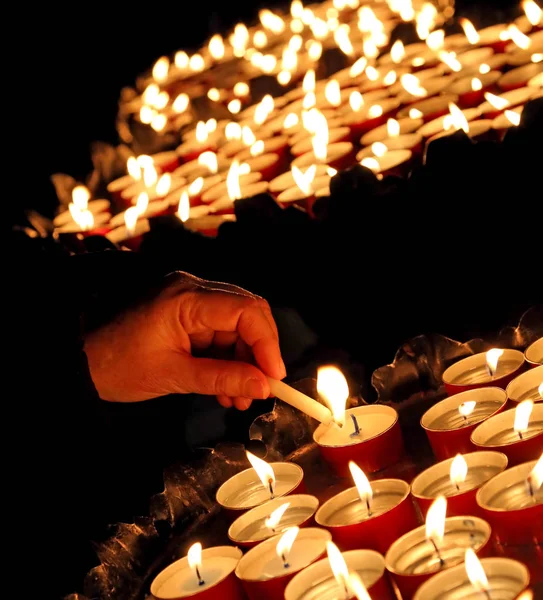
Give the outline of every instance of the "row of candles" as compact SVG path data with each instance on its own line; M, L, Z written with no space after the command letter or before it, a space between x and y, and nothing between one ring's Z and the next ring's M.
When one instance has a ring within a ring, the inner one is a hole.
M216 499L231 522L227 536L237 545L203 549L199 543L192 545L187 556L170 565L155 578L150 590L157 600L173 600L187 597L262 600L349 600L394 600L393 582L404 600L449 600L486 598L492 600L532 599L527 566L507 557L490 557L495 541L503 546L533 545L534 552L541 552L543 530L543 338L538 339L524 353L496 348L458 361L444 371L443 380L450 396L429 409L420 419L439 462L418 474L410 483L400 479L377 479L370 482L364 472L375 472L399 461L404 453L397 412L387 405L370 405L346 409L349 392L345 378L336 367L323 367L318 371L317 388L322 403L308 397L281 382L270 380L272 393L321 421L313 436L324 458L340 477L348 474L356 484L323 502L305 492L303 469L295 463L268 463L247 452L252 467L232 476L218 489ZM425 518L425 525L420 526L419 515Z
M460 129L477 140L518 125L523 104L542 95L543 73L543 11L531 0L522 3L526 14L514 22L477 31L468 20L461 20L464 33L445 36L442 29L435 29L441 17L427 2L418 10L399 9L394 2L359 7L358 0L327 2L307 10L298 0L293 1L290 17L262 11L262 30L237 26L228 41L214 37L206 50L191 56L180 54L173 64L163 56L144 80L141 94L122 105L134 118L153 126L159 135L183 124L183 143L174 151L130 157L126 175L108 184L109 195L127 209L110 218L107 200L92 200L83 186L76 187L70 208L55 220L58 231L106 234L112 242L134 245L149 228L148 218L173 211L189 227L212 235L223 221L234 220L234 201L269 191L283 207L295 203L310 211L315 198L329 193L330 178L337 170L359 163L381 176L406 173L430 141ZM266 95L259 103L243 108L251 102L251 80L261 74L264 63L254 61L266 49L297 57L295 67L278 69L272 73L290 73L289 90L281 96ZM304 69L306 56L317 43L323 48L336 46L352 64L324 80L317 79L319 55ZM231 119L196 121L191 96L197 82L212 103L226 106ZM387 54L374 53L388 42L390 30L401 20L415 20L421 42L405 45L398 39ZM239 61L239 80L229 89L212 87L208 80L219 67ZM354 43L357 29L361 35L362 56ZM298 34L291 27L299 21L303 26ZM321 20L328 29L319 34Z

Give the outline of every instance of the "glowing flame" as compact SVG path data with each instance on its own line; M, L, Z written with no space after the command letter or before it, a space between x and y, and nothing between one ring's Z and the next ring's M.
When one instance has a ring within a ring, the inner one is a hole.
M450 119L451 124L455 130L462 130L467 133L469 132L469 125L467 120L465 116L461 110L453 103L449 103Z
M438 54L439 59L450 68L453 72L458 72L462 70L462 66L456 57L456 54L453 52L440 51Z
M210 39L208 47L209 51L211 55L215 60L219 60L223 58L225 54L225 48L223 39L221 35L217 34Z
M481 81L480 79L475 77L476 78L472 78L471 83L471 87L473 91L479 91L481 90L483 86Z
M189 194L184 190L181 194L178 206L177 214L180 220L184 223L189 219L190 211L190 207Z
M493 348L486 352L486 363L491 376L493 377L497 370L499 359L504 353L503 349Z
M510 123L514 126L518 126L519 125L521 120L521 116L520 114L510 110L505 110L504 112L505 116Z
M357 573L352 573L349 577L349 586L352 592L357 600L372 600L363 582Z
M518 404L515 410L514 429L515 433L521 434L527 431L529 424L530 417L533 409L534 402L531 400L524 400Z
M373 58L377 57L379 53L379 50L373 38L368 36L363 42L363 52L366 57Z
M526 590L519 595L516 600L534 600L533 592L530 590Z
M326 84L324 93L325 97L329 104L336 107L340 106L341 102L341 95L339 83L337 80L333 79Z
M301 18L303 14L304 10L303 3L299 0L292 0L290 7L290 12L292 17L295 18Z
M403 88L410 94L416 97L423 97L427 95L427 91L420 85L420 80L414 75L409 73L401 76L400 81Z
M244 162L240 164L239 169L239 174L240 176L249 174L251 171L250 165L246 162Z
M160 110L164 109L167 105L169 101L169 94L165 91L161 91L155 99L154 103L154 107L159 110Z
M311 61L315 61L319 60L322 54L322 46L321 42L314 40L310 40L307 51L308 51L308 56Z
M255 47L258 48L264 48L268 43L268 38L265 32L260 30L253 35L253 42Z
M511 24L508 28L508 31L511 39L515 45L524 50L527 50L531 46L531 42L530 38L520 31L515 25Z
M189 104L189 96L185 93L180 93L175 99L172 105L174 112L178 114L182 113L188 108Z
M153 186L157 183L158 177L157 171L152 163L144 166L143 171L143 177L144 185L148 188Z
M543 53L535 53L531 55L531 62L536 63L542 62L543 60Z
M390 117L387 121L387 132L389 137L395 137L399 136L400 132L400 125L398 121Z
M259 18L261 23L264 28L276 34L279 34L283 32L285 28L285 23L282 18L271 11L267 9L259 10Z
M489 65L485 63L482 63L479 67L479 73L484 74L485 74L489 73L491 69Z
M316 172L316 165L310 166L304 173L299 169L293 165L291 170L293 178L296 184L301 191L308 196L312 195L314 192L312 185Z
M363 158L360 162L361 165L373 171L374 172L378 172L380 169L380 165L378 161L374 158L370 157L365 157L367 158Z
M383 83L387 86L389 86L395 83L397 79L397 75L396 71L392 70L385 75L383 79Z
M206 151L199 155L198 159L198 164L207 168L210 172L214 174L218 172L218 163L217 154L211 151Z
M447 505L447 499L443 496L438 496L429 508L426 518L426 538L434 543L438 547L442 543L444 536Z
M286 569L288 566L288 557L295 540L299 532L299 527L291 527L286 529L284 533L279 540L276 547L276 552L278 556L282 561Z
M294 35L293 35L289 41L288 45L290 49L296 51L296 52L300 50L303 44L303 40L301 36L296 34Z
M444 46L444 33L445 33L443 29L432 31L425 40L428 47L433 51L437 51Z
M484 95L487 102L497 110L501 110L509 106L510 102L505 99L488 92L487 91Z
M409 118L413 119L417 119L423 117L423 112L415 108L413 108L409 110Z
M538 390L539 394L542 399L543 397L543 382L539 385Z
M167 117L163 114L155 114L152 118L151 123L151 127L157 132L158 132L162 131L165 127L167 123Z
M152 122L153 118L156 113L155 112L150 106L144 105L140 107L139 116L141 123L145 124L149 124Z
M219 101L221 97L221 95L220 91L216 88L210 88L207 93L207 97L211 100L215 102Z
M333 542L329 541L326 543L328 559L334 576L341 589L349 590L349 571L346 563L338 547Z
M240 112L241 108L241 101L237 98L235 98L228 103L227 107L229 111L233 114L237 114Z
M153 83L148 85L145 89L142 95L142 99L143 103L147 104L154 105L155 102L160 92L158 85Z
M334 39L339 49L346 55L351 57L354 53L354 48L351 41L349 37L349 26L346 24L342 24L335 30L334 35Z
M308 110L316 105L316 97L314 92L308 92L304 97L302 102L302 106L304 110Z
M277 76L277 80L280 85L287 86L290 81L292 77L291 71L283 70L279 72Z
M146 211L148 207L149 203L149 197L147 193L146 192L142 192L138 195L137 199L136 204L135 206L137 210L139 215L143 215Z
M157 196L162 197L167 195L170 190L172 181L171 175L170 173L166 173L161 176L156 184L156 189Z
M543 12L541 8L532 0L525 0L522 2L522 6L528 20L532 26L538 25L541 20L543 16Z
M188 54L184 51L178 51L175 55L174 60L175 64L178 69L182 70L187 68L189 64L189 59Z
M236 200L241 199L242 196L240 187L239 176L239 162L236 160L234 160L231 165L227 175L226 184L229 198L233 201Z
M200 144L204 143L208 138L209 133L206 127L205 122L201 121L200 120L197 124L195 133L196 139Z
M204 183L204 179L203 177L199 177L193 181L188 187L188 195L190 196L194 196L201 192L203 188Z
M355 91L350 94L349 101L350 106L352 110L356 112L359 111L364 104L364 100L362 95L359 91Z
M193 569L199 581L201 580L200 574L200 570L202 566L202 544L198 542L190 547L188 551L187 556L188 563L190 568Z
M273 531L277 528L278 525L284 514L289 507L291 502L286 502L280 506L271 513L268 518L265 519L265 526Z
M488 580L482 565L473 549L468 547L465 554L465 567L469 580L477 592L483 592L490 590Z
M383 157L386 153L388 149L386 145L384 143L380 142L376 142L371 145L371 149L374 155L378 157Z
M265 148L264 143L264 141L260 140L254 143L250 148L250 152L251 156L255 157L262 154L263 153Z
M156 61L152 69L152 75L153 79L159 83L161 83L167 80L170 66L170 61L165 55Z
M367 77L370 81L377 81L379 78L379 73L376 68L370 65L366 67L365 72L365 73Z
M328 140L324 138L315 135L312 139L312 146L315 157L320 161L324 162L327 158L327 148Z
M461 454L457 454L453 460L450 467L450 479L453 484L458 488L461 483L465 482L467 475L468 470L468 466L464 458Z
M345 417L346 403L349 397L349 390L347 382L341 371L334 366L319 368L317 378L317 390L320 396L322 396L328 405L332 413L335 423L342 427L345 422Z
M243 143L247 146L252 146L256 141L256 137L251 128L247 126L243 126L242 130L242 134L241 138Z
M127 171L130 177L136 181L141 180L141 169L136 158L132 156L127 159Z
M529 480L531 489L535 492L541 488L543 481L543 453L530 473L528 478Z
M461 415L466 418L470 415L471 415L476 405L476 401L468 401L459 405L458 410Z
M295 126L299 123L299 119L297 115L294 113L289 113L285 118L283 124L283 129L287 129L291 128Z
M125 211L124 216L125 225L127 232L132 236L135 232L136 224L140 214L138 210L137 205L129 208Z
M357 77L363 73L367 66L367 59L364 57L360 57L351 67L349 73L351 78Z
M87 209L89 200L91 196L91 194L87 187L83 185L78 185L73 188L72 193L72 201L75 206L79 211L83 211Z
M361 500L369 509L373 495L373 491L370 483L367 477L361 468L357 464L350 460L349 464L349 468L354 482Z
M328 166L327 165L326 170L327 174L331 177L332 177L337 174L337 170L332 167Z
M225 138L230 141L235 139L240 140L242 136L242 128L238 123L231 121L226 125L225 130Z
M460 23L464 31L464 33L469 43L473 45L478 43L480 39L479 35L473 24L468 19L464 18L460 18Z
M405 51L404 46L401 40L397 40L393 45L391 49L390 54L392 61L396 64L400 64L405 57Z
M192 71L196 72L200 72L204 70L205 66L205 62L203 58L200 54L195 54L189 58L189 67Z
M416 15L416 31L420 39L425 40L428 36L435 25L437 16L437 9L433 5L428 2L423 4L421 11Z
M368 116L371 118L376 118L383 115L383 109L381 105L372 105L368 110Z

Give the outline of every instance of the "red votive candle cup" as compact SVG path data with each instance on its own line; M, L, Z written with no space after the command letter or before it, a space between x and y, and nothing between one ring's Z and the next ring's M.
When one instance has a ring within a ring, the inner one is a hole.
M509 408L515 408L519 402L526 400L531 400L535 402L543 402L543 388L540 393L540 386L543 385L543 364L523 373L510 382L506 389L509 404Z
M538 489L532 488L533 494L529 492L528 479L536 464L536 460L529 462L523 463L506 470L489 481L478 490L476 497L477 502L483 513L486 520L490 523L496 540L503 545L543 545L543 486Z
M491 416L505 410L507 403L507 394L503 389L494 387L483 387L456 394L439 402L426 411L421 419L421 425L425 431L435 456L440 461L454 456L459 453L473 452L476 448L471 441L471 434L480 423ZM467 406L472 402L476 402L472 412L464 418L459 409Z
M362 502L356 487L350 488L334 496L320 507L315 516L316 523L331 532L334 540L341 550L350 550L362 547L373 549L384 554L396 539L407 532L420 525L410 493L410 486L405 481L396 479L382 479L371 482L373 497L371 503L373 507L373 516L369 516L366 505Z

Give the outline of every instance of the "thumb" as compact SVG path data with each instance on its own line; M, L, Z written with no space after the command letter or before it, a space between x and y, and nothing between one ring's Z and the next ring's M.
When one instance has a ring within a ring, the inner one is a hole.
M244 362L228 361L187 356L183 368L178 370L182 375L182 379L179 383L179 387L185 392L197 393L207 395L220 395L232 397L241 397L253 399L266 399L270 393L269 384L264 374L256 367Z

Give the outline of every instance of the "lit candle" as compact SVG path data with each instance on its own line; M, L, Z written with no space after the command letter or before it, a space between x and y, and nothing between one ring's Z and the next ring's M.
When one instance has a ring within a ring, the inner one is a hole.
M469 75L456 80L447 87L447 92L458 95L459 98L458 103L462 108L473 107L481 104L484 100L484 93L490 90L495 83L500 79L501 75L500 71L491 71L485 74Z
M488 92L484 94L486 101L478 107L480 114L487 118L495 118L505 110L525 103L535 95L536 89L528 86L512 90L499 95L495 95Z
M505 470L508 462L504 454L497 452L473 452L465 455L459 454L454 457L438 463L430 467L417 476L412 483L412 494L425 516L433 501L440 495L447 497L449 516L472 515L483 516L478 506L475 498L478 489L491 478Z
M432 136L427 142L428 144L437 139L454 134L457 130L463 130L470 139L476 139L484 137L488 132L492 130L492 120L487 119L468 122L463 113L454 103L450 103L449 109L451 120L447 123L451 126L447 131L443 131Z
M360 164L370 169L375 173L383 176L390 175L406 175L409 170L410 163L413 156L413 152L407 149L399 150L392 150L388 151L387 146L381 142L376 142L370 149L372 153L375 153L377 145L381 145L380 148L381 155L364 156L365 152L363 151L357 155L357 158L361 157Z
M407 117L402 119L397 119L389 118L386 123L373 129L361 138L360 143L363 146L370 146L376 142L382 142L389 139L399 137L410 134L417 131L423 124L423 119L412 119Z
M313 164L325 164L337 169L342 169L348 166L353 153L353 145L349 142L338 142L327 145L325 152L316 152L313 150L294 159L292 165L296 166L301 169L305 169Z
M479 489L476 496L477 502L483 511L484 517L491 525L496 538L503 544L519 545L524 544L541 544L543 540L543 454L538 461L527 462L511 468L496 476Z
M494 118L492 122L492 127L499 132L502 137L509 128L515 127L519 125L521 120L521 114L524 107L520 106L510 110L506 110L501 114Z
M449 395L468 390L490 385L505 388L510 381L520 372L524 362L524 355L516 350L494 348L488 351L476 354L460 360L445 370L442 377L446 389Z
M395 98L386 98L373 103L366 101L362 109L357 111L348 112L343 117L343 124L350 128L352 135L356 137L360 136L372 130L377 127L386 123L387 119L396 112L400 105L400 101Z
M355 486L337 494L321 506L315 516L316 523L329 530L340 547L344 550L355 549L362 546L385 553L393 542L400 536L418 526L419 524L410 495L410 487L406 482L396 479L381 479L370 483L364 473L356 464L351 462L350 471L355 482Z
M403 108L397 113L397 118L399 119L413 116L415 118L422 118L426 122L430 121L448 113L450 102L458 102L458 96L454 94L444 94L426 99L425 99Z
M449 109L447 113L422 125L417 132L425 138L429 138L443 131L447 131L453 128L452 117ZM469 108L461 111L464 118L469 122L470 122L477 118L480 114L478 108Z
M510 382L506 389L508 399L515 403L521 402L525 400L531 400L534 402L543 402L543 364L520 375Z
M112 229L106 236L113 244L123 244L134 250L137 250L142 240L142 236L150 230L150 224L148 219L144 218L140 218L140 214L137 206L128 208L124 213L124 218L125 224Z
M525 358L530 367L535 367L539 365L543 365L543 337L541 337L528 346L525 352Z
M110 215L108 212L102 212L95 215L88 209L78 209L74 203L70 205L70 212L72 219L63 225L55 229L56 233L64 234L65 233L80 234L84 236L97 235L107 233L110 229L109 225Z
M508 91L513 90L527 86L529 80L533 77L538 75L543 70L540 62L534 63L525 64L509 71L500 77L497 85L503 90Z
M491 529L487 522L477 517L446 517L447 501L442 495L436 499L429 510L426 519L426 525L410 531L393 543L385 557L386 568L391 574L405 600L411 599L418 587L436 573L461 563L464 559L465 549L470 548L478 553L486 551L491 534Z
M243 592L241 586L234 573L242 555L241 551L237 548L226 546L208 548L202 551L201 543L196 543L190 548L187 556L174 562L156 576L151 585L151 593L156 600L178 600L189 597L199 600L210 600L218 598L222 600L243 600Z
M291 527L303 527L310 523L319 505L319 501L313 496L301 494L297 495L290 495L286 498L276 498L252 509L237 518L231 525L228 531L228 536L232 542L244 547L253 547L260 542L276 535Z
M272 180L269 185L269 190L273 195L277 196L282 192L296 186L296 182L291 169L289 171L282 174ZM330 177L330 174L335 174L336 171L326 165L315 165L315 179L319 179L326 176Z
M300 530L296 527L288 529L280 536L276 536L263 542L252 548L244 555L237 566L236 573L241 582L249 600L283 600L285 588L294 575L320 558L325 553L327 542L331 541L331 534L323 529L313 528L305 528Z
M506 558L484 558L480 562L475 554L467 549L465 556L465 563L438 574L422 585L414 596L414 600L514 600L529 584L529 572L525 565L517 561Z
M425 431L435 456L440 460L452 457L459 453L471 452L475 449L470 439L472 433L479 424L486 419L504 410L507 404L507 393L500 388L492 387L482 387L453 395L437 403L425 412L421 419L421 425Z
M166 214L169 208L170 204L167 199L150 202L146 192L142 192L138 196L135 206L137 210L137 219L149 218L161 214ZM110 223L112 227L118 227L125 224L125 220L126 210L112 217ZM131 208L126 209L131 212Z
M291 154L296 157L311 151L312 149L312 141L311 136L308 131L308 136L294 144L291 148ZM350 129L347 127L336 127L328 130L328 139L329 143L341 142L347 140L350 134Z
M212 212L218 212L224 210L232 212L234 203L237 200L253 196L267 191L268 186L267 182L261 181L262 176L259 172L240 175L240 166L238 161L234 160L231 165L226 180L215 185L206 192L201 195L202 202L209 204Z
M127 160L127 174L108 183L107 188L108 193L118 200L121 200L121 192L142 178L142 166L136 157L130 156ZM152 164L152 159L144 154L144 165L147 158Z
M54 218L53 223L54 227L62 227L68 225L77 226L77 220L78 214L82 211L89 211L95 217L102 213L110 214L110 201L103 199L90 200L91 194L87 187L83 185L76 185L72 191L72 202L68 205L68 209L60 213Z

